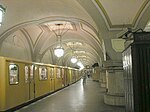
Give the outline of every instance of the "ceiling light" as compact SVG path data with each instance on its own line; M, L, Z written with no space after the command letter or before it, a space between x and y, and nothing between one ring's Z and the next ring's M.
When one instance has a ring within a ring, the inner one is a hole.
M77 63L78 66L82 66L82 64L80 61L78 62Z
M76 57L72 57L71 60L72 63L76 63L77 62L77 58Z
M82 55L76 57L80 58L86 58L88 56Z
M57 38L57 40L59 43L59 44L54 50L54 54L58 57L62 57L64 54L64 50L62 46L62 36L70 29L72 28L68 26L70 25L67 25L70 23L68 22L56 21L58 22L53 22L50 24L47 23L46 25L48 25L48 27L49 27L51 31L53 31Z
M85 53L85 51L74 51L74 53Z
M64 54L64 49L61 47L59 46L54 49L54 54L58 57L62 57Z
M82 43L78 42L69 42L65 44L68 46L82 46Z
M77 65L81 68L79 70L85 69L84 68L83 64L79 61L78 63L77 61Z
M149 22L147 26L150 26L150 22Z

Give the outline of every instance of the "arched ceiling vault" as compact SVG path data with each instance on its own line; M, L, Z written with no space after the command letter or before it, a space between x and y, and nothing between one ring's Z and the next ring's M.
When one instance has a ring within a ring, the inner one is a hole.
M133 1L129 0L123 1L115 0L117 1L109 0L109 3L108 0L103 1L105 0L92 0L95 5L99 11L103 16L108 28L110 29L113 28L131 27L133 27L135 28L140 19L144 12L147 8L149 5L149 0L143 0Z
M0 52L2 56L5 51L5 45L10 44L10 45L6 47L13 46L14 50L15 48L20 49L12 44L10 40L15 37L24 44L23 50L27 51L30 55L32 61L47 60L50 56L52 61L46 63L52 63L59 62L58 64L62 65L62 60L55 57L53 53L53 49L59 44L56 37L49 27L49 24L53 24L55 22L66 22L70 23L73 29L66 32L66 33L62 38L63 46L67 52L63 58L63 63L65 62L66 65L73 65L69 61L72 55L72 52L66 44L68 42L79 42L84 45L77 48L78 51L83 51L87 52L87 57L82 61L86 65L91 65L95 63L100 63L105 59L106 51L112 60L121 60L121 53L116 53L113 49L111 45L111 39L117 38L116 35L125 28L130 27L134 29L142 28L149 29L150 13L150 0L125 0L127 1L121 0L68 0L33 0L1 0L1 4L6 7L6 11L3 23L1 27L0 34L0 48L3 52ZM11 57L15 56L10 54ZM16 56L17 58L20 56Z
M17 35L17 30L21 30L20 31L28 41L29 46L30 44L30 49L34 55L33 56L33 61L40 60L42 60L42 58L49 49L53 50L57 45L58 43L56 37L52 31L50 31L50 30L46 24L47 23L52 23L55 21L59 20L59 22L60 22L64 21L64 17L61 21L61 18L55 18L55 19L47 21L43 21L38 24L33 24L35 23L26 26L22 25L24 26L19 29L12 28L13 31L15 29L14 35ZM103 49L101 44L103 43L102 39L99 39L98 34L94 28L88 23L84 21L83 24L81 20L73 19L76 21L69 21L65 20L65 22L69 22L72 24L73 24L74 29L67 32L62 39L63 39L63 44L66 44L64 43L72 41L76 42L80 42L83 43L84 46L83 47L79 47L78 50L82 50L88 52L93 55L95 56L92 56L97 58L95 59L103 58ZM5 40L6 37L4 37L4 39L2 35L1 40ZM92 60L91 60L92 62L89 61L89 64L93 63L94 64ZM68 52L72 52L68 50L67 49L67 48L65 48L66 50ZM5 35L6 36L7 32L6 30ZM8 33L12 34L9 32L8 32ZM63 46L65 47L65 45ZM88 55L87 53L86 55ZM96 62L95 60L94 62ZM87 28L89 29L86 29ZM70 56L71 58L71 55ZM39 58L41 59L38 59Z

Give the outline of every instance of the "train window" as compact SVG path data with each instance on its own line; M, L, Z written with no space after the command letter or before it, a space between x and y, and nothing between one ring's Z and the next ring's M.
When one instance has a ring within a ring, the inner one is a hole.
M64 72L65 72L63 68L62 70L62 78L64 78Z
M50 68L50 78L54 78L54 68Z
M61 78L61 72L60 68L57 68L57 78Z
M15 64L10 64L9 67L9 84L14 85L14 84L18 84L19 82L19 69L17 65Z
M25 66L25 83L28 83L29 77L29 67L27 66Z
M48 78L47 72L47 68L43 67L39 67L39 79L42 80L47 80Z
M34 77L33 73L34 65L31 65L30 68L30 80L33 80Z

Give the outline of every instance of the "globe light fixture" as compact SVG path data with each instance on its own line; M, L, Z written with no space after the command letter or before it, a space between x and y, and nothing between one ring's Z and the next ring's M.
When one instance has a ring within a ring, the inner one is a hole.
M81 67L82 65L83 64L79 61L78 63L77 61L77 65Z
M78 63L77 61L77 65L81 68L78 70L80 70L84 69L84 65L79 61Z
M57 35L57 38L59 42L59 46L58 44L56 48L54 48L54 52L55 56L57 56L59 58L63 56L64 54L64 48L62 46L62 42L61 37L62 39L61 35Z
M70 47L70 48L72 51L72 56L71 60L70 60L73 64L77 62L77 57L75 53L74 54L75 49L76 49L81 46L82 46L82 43L81 42L73 41L74 42L69 42L65 44L69 47Z
M64 50L61 46L57 46L54 50L54 53L58 58L63 56L64 54Z
M0 26L1 26L3 18L3 16L5 12L5 8L1 5L0 6Z
M77 58L73 56L71 59L72 64L73 63L76 63L77 62Z
M50 31L52 31L55 35L57 38L57 40L58 44L56 48L54 48L54 55L58 57L59 58L63 56L64 54L64 50L62 42L62 36L64 36L64 35L68 30L73 29L70 23L71 22L61 21L57 21L53 22L44 24L47 25L49 27Z

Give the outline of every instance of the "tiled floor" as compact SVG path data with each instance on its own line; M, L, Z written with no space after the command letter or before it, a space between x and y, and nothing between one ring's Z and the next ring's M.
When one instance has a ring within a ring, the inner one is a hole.
M98 82L94 82L90 79L88 79L85 85L82 84L82 80L81 80L75 84L71 85L71 86L64 89L45 98L36 102L17 111L15 112L125 112L123 107L110 106L103 103L103 96L105 92L105 89L101 88L100 87Z

